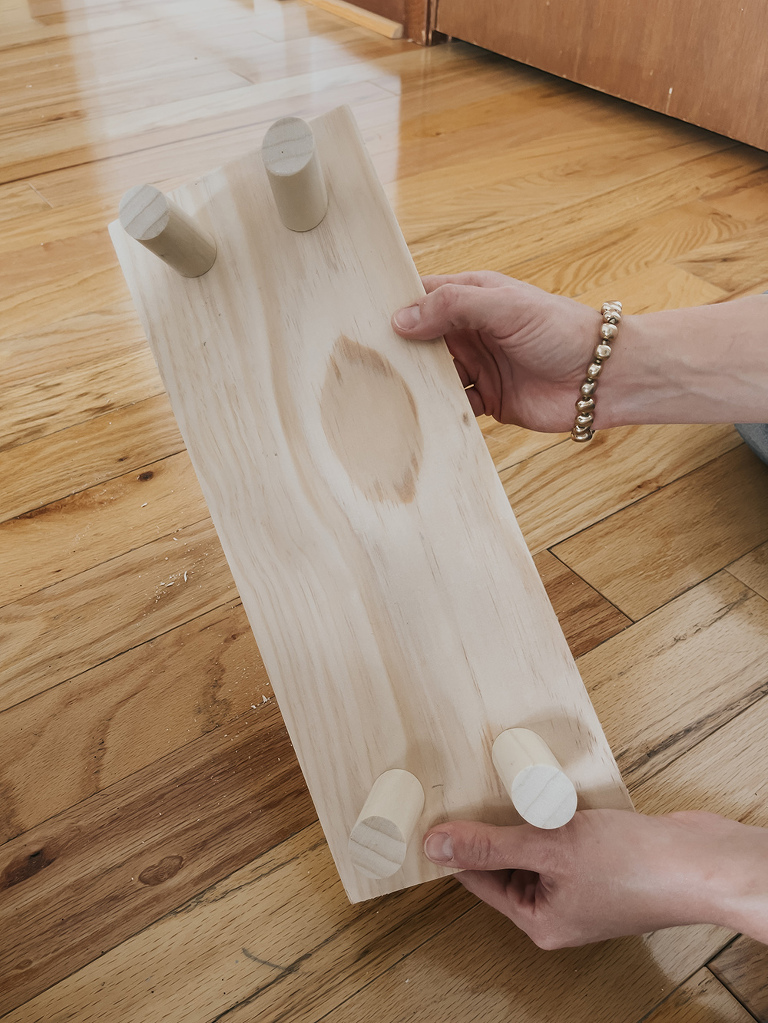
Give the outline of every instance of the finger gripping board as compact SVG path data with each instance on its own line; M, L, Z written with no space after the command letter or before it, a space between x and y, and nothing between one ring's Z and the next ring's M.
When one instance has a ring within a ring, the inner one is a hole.
M630 806L620 775L443 343L402 341L390 327L390 313L423 295L419 277L348 109L340 108L312 122L328 193L328 213L316 229L300 234L285 229L278 215L258 151L173 192L172 198L216 239L218 254L212 269L201 278L183 279L112 223L110 231L243 602L345 889L354 902L444 875L422 855L420 836L433 823L450 818L519 822L492 766L493 739L507 727L528 727L541 734L575 784L581 807ZM426 803L402 869L379 881L357 872L349 857L348 837L376 778L389 769L407 770L422 783Z

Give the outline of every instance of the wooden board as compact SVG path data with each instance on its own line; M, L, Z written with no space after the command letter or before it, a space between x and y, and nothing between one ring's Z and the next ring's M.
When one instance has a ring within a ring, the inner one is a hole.
M527 726L542 734L573 780L583 806L630 806L626 790L443 344L403 342L389 327L390 312L422 293L418 276L347 108L340 108L312 123L329 193L329 212L319 227L302 235L286 231L278 218L258 152L173 192L174 200L216 237L219 254L211 272L198 279L182 279L112 224L110 230L347 893L354 902L443 875L412 841L403 869L385 881L368 880L356 872L348 858L347 837L375 779L388 768L408 769L422 781L427 801L417 831L448 817L474 817L496 822L517 820L492 767L489 746L505 727Z

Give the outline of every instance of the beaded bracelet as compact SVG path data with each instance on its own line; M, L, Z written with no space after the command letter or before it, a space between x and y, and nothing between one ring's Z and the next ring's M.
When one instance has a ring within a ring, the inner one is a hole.
M572 440L581 443L590 441L595 433L591 427L594 420L596 386L604 361L610 357L612 351L611 344L616 340L618 333L618 325L621 320L622 302L605 302L601 308L603 320L600 330L600 338L587 371L586 378L580 389L580 396L576 403L577 413L571 435Z

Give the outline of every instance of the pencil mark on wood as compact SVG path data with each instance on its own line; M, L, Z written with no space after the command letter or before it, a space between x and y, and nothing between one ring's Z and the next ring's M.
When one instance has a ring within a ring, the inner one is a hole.
M381 354L342 335L333 349L322 390L321 403L322 424L329 443L355 485L371 500L410 503L414 498L423 455L423 437L413 395L400 374Z
M184 861L183 857L178 855L164 857L158 864L152 865L144 870L139 875L138 880L143 884L147 886L157 886L173 878L179 871L183 865Z

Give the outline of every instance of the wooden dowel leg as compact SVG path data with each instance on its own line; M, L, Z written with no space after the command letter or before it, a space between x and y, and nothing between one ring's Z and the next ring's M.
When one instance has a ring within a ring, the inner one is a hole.
M210 270L216 259L216 244L214 239L197 225L193 219L155 187L150 185L138 185L126 192L121 201L119 209L120 222L125 231L184 277L198 277Z
M280 218L285 226L294 232L305 232L313 229L324 219L328 206L328 197L322 168L317 155L313 133L309 124L297 117L285 117L275 122L267 132L262 145L262 156Z
M375 782L353 829L349 839L350 858L358 871L370 878L379 879L389 877L402 867L406 856L408 843L424 806L424 792L418 779L407 771L395 769L385 772Z
M553 829L562 826L572 819L577 807L577 794L572 783L545 742L537 733L525 728L514 728L503 731L495 740L492 751L494 765L517 811L524 820L538 828Z

